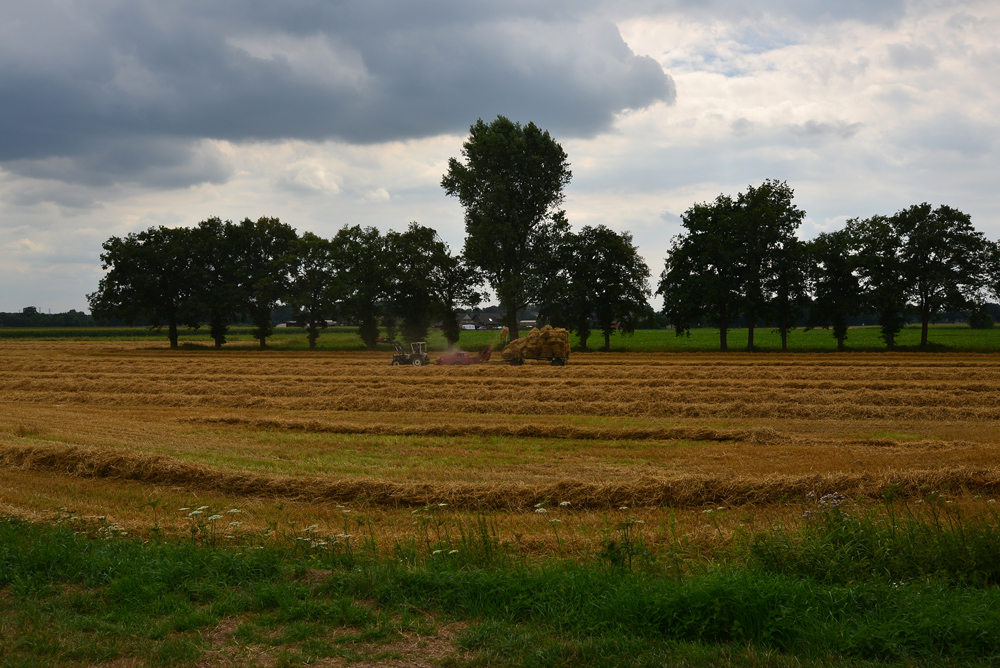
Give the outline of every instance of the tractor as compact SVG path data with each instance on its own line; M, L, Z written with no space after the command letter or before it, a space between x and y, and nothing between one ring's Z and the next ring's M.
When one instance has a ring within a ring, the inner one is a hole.
M430 363L430 359L426 351L426 342L421 341L410 343L411 351L408 353L400 342L394 340L390 340L395 350L391 363L392 366L409 365L419 367Z

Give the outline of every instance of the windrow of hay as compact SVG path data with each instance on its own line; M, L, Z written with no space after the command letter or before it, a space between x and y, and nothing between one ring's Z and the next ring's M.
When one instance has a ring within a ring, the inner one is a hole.
M323 478L275 476L227 471L186 462L164 456L107 451L89 447L18 444L0 446L0 465L14 469L181 486L189 490L215 491L232 496L280 498L302 501L332 502L391 507L414 507L445 503L454 509L525 510L541 503L569 503L576 509L607 509L621 506L686 508L707 505L764 505L802 498L811 491L820 494L839 492L852 497L878 498L888 492L903 497L917 497L941 490L989 494L1000 492L1000 468L964 466L922 471L757 477L679 475L671 478L639 477L624 481L596 483L557 479L545 484L443 484L397 483L363 479L331 480Z
M611 428L585 427L560 424L511 424L499 423L485 424L451 423L423 424L327 422L316 420L263 419L234 416L179 418L182 422L248 427L254 429L337 434L363 434L389 436L407 436L544 438L574 440L621 440L745 442L757 444L772 444L788 440L788 436L771 429L721 430L702 427L696 428L662 428L622 427Z
M542 329L532 328L526 336L511 341L502 352L503 359L538 358L568 357L570 352L569 332L562 328L555 328L546 324Z
M307 396L267 395L219 387L188 393L178 387L166 388L160 393L87 391L80 390L43 392L20 390L0 391L0 402L42 404L63 404L109 406L152 406L182 408L266 409L284 411L307 410L342 412L399 413L448 411L456 413L505 415L565 415L694 418L884 420L997 422L1000 418L1000 406L997 397L990 396L981 401L960 397L930 397L915 405L908 397L896 402L892 396L843 396L832 402L821 395L789 394L778 401L769 401L765 393L748 390L739 394L703 397L656 393L650 390L628 394L608 392L601 398L578 399L573 391L517 391L516 386L501 392L464 392L421 394L414 388L401 385L393 390L400 396L387 396L373 389L355 387L340 394Z

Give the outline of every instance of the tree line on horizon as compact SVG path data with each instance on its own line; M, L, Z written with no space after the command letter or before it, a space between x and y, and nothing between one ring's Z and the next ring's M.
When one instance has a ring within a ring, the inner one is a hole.
M457 198L465 210L466 237L461 252L453 254L434 229L413 223L402 233L346 225L331 239L297 231L273 217L232 223L213 217L192 228L154 228L106 241L101 258L107 273L88 299L94 318L144 319L167 327L171 345L176 348L178 326L197 327L206 322L218 347L224 343L228 325L242 318L251 323L263 349L272 330L271 314L278 305L291 308L297 322L306 327L311 348L328 318L356 321L363 343L373 349L382 323L393 329L398 321L405 340L425 339L430 323L439 320L449 344L458 342L458 308L479 305L487 285L495 294L512 339L518 336L518 312L530 306L537 308L539 321L576 331L585 350L592 328L602 331L606 350L613 332L631 332L650 317L649 271L630 235L600 225L573 232L561 207L571 175L565 151L546 131L499 116L493 121L473 123L460 160L452 157L441 183L447 195ZM927 346L927 324L944 311L970 311L972 324L993 323L984 306L988 297L1000 298L1000 248L972 227L970 216L948 206L915 205L893 215L849 220L844 228L803 242L795 234L806 214L793 203L793 192L786 182L767 180L740 193L693 205L680 217L684 231L673 239L655 293L664 297L663 316L681 336L702 320L719 326L721 350L727 350L727 333L733 322L742 321L748 329L748 350L754 350L754 328L768 323L778 329L786 351L788 332L805 322L807 327L831 327L842 351L851 317L873 312L889 349L910 313L918 313L922 324L921 345Z
M786 183L767 179L760 187L751 186L736 196L720 195L712 202L695 204L681 216L684 231L673 239L656 292L664 297L664 311L679 336L689 331L692 323L706 318L720 328L720 350L727 350L727 331L735 317L742 316L748 331L747 350L754 350L754 327L767 322L781 334L782 351L787 349L787 333L804 319L807 327L830 327L840 350L844 350L850 318L867 312L874 315L888 349L893 349L910 312L921 322L921 346L927 347L929 323L944 312L969 312L972 327L990 327L993 322L986 307L988 299L1000 299L1000 244L990 241L972 226L970 216L949 206L913 205L894 214L850 219L841 230L822 233L810 241L801 241L795 233L806 213L793 204L793 191Z
M398 320L404 340L424 339L433 320L441 320L448 343L458 342L458 307L477 305L483 298L482 286L488 285L496 295L511 338L518 338L518 311L534 303L545 320L577 330L585 348L592 321L604 334L606 348L614 331L633 331L640 317L648 313L648 271L629 235L601 226L572 231L560 206L571 175L563 147L532 123L523 126L501 116L491 123L476 122L463 146L464 163L452 158L441 183L447 194L458 198L466 211L466 238L463 250L455 255L433 229L412 222L405 231L382 234L374 227L345 226L331 239L297 231L275 218L246 219L238 224L212 217L192 228L157 227L107 240L101 258L106 274L88 300L94 318L144 319L167 327L171 346L177 347L178 327L207 324L217 347L223 345L229 324L242 317L251 322L262 349L273 330L271 312L279 305L292 307L296 321L307 328L311 349L327 319L344 318L357 322L363 343L374 349L381 322Z
M224 345L230 324L242 321L250 323L262 349L274 329L272 314L278 307L289 307L297 324L306 328L311 349L329 319L354 321L364 344L373 349L383 328L398 329L406 341L424 340L432 323L439 321L446 339L453 345L458 342L460 307L475 307L483 300L483 274L460 254L453 254L434 229L412 222L405 231L382 234L376 227L345 226L329 240L307 231L300 236L291 226L269 217L235 223L215 217L188 228L155 227L106 241L101 257L106 273L95 292L87 296L94 319L142 320L166 328L171 347L178 347L179 329L206 326L217 347ZM599 226L574 233L562 228L544 267L558 281L545 284L546 293L556 300L571 294L574 302L548 308L549 320L576 318L577 324L587 320L572 308L597 310L597 320L610 334L621 318L636 321L599 298L609 292L592 270L581 277L571 270L560 271L553 262L595 259L615 251L634 268L638 256L628 237ZM605 267L618 272L618 259L608 257ZM643 266L641 280L643 286L650 273ZM636 299L645 300L644 286Z

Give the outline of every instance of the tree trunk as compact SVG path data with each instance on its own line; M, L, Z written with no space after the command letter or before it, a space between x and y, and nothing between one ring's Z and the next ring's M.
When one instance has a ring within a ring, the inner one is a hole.
M603 332L604 333L605 347L605 351L610 352L610 340L611 332L610 328L605 328Z
M921 311L922 326L920 347L926 347L928 344L928 333L930 317L930 309L922 306Z
M168 322L168 336L170 343L170 348L174 349L178 348L178 333L177 322L175 318L170 318Z
M726 305L724 303L720 305L720 316L719 320L720 334L720 348L722 352L727 352L728 348L727 343L727 338L728 322Z
M783 312L781 318L780 328L781 344L781 348L782 352L787 352L787 344L788 322L787 312Z
M308 334L309 350L315 350L316 346L316 342L318 337L318 328L313 322L308 329Z
M754 348L754 329L755 309L753 304L751 303L748 313L747 323L748 325L748 337L747 352L753 352Z
M837 338L838 346L838 351L843 352L845 349L845 337L841 336Z
M261 334L259 338L259 346L260 350L264 350L267 348L266 341L266 336L265 334Z
M517 309L509 304L505 304L505 317L504 317L508 331L509 340L513 341L519 337L518 326Z
M227 324L222 323L221 318L213 317L210 326L210 333L215 343L215 348L221 348L226 341L225 336L228 330Z

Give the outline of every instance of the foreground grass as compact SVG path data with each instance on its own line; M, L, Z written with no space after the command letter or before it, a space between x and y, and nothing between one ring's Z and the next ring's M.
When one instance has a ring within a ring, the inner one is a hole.
M679 542L671 549L651 554L629 521L617 525L585 558L530 560L499 541L486 518L467 524L452 540L430 545L402 541L390 556L371 550L348 535L319 537L311 527L294 535L248 536L238 545L223 546L206 533L202 542L131 538L97 518L48 527L7 517L0 520L0 666L83 665L125 658L141 665L184 665L200 662L307 664L323 658L357 661L429 661L444 666L647 666L682 663L693 666L908 665L990 665L1000 657L1000 529L996 513L962 514L932 494L923 509L893 506L849 509L838 496L817 500L807 527L790 532L777 527L750 536L712 561L693 559Z

